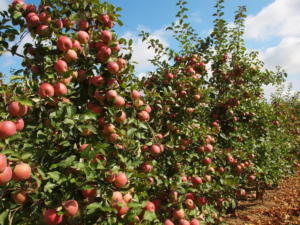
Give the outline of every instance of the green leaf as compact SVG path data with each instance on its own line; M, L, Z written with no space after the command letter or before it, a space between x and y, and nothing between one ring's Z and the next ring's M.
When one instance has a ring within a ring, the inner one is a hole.
M145 210L144 217L143 216L144 220L151 221L155 220L157 218L155 213L154 212L146 211Z
M61 173L57 171L52 171L54 172L48 172L49 177L56 181L59 181L61 174Z
M0 223L1 225L5 225L6 223L5 224L8 215L9 213L9 211L7 210L3 212L0 214Z

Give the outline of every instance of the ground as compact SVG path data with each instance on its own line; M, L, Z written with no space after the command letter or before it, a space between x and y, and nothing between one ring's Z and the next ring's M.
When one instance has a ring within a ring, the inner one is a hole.
M300 225L300 203L299 199L300 195L300 170L296 175L285 180L275 189L266 191L263 197L263 201L261 200L250 199L246 201L239 202L239 208L232 214L227 217L226 220L229 225Z

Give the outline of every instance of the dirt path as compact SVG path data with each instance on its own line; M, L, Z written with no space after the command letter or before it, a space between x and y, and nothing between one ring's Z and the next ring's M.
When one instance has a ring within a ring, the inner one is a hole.
M271 190L266 191L263 198L263 201L259 200L251 200L239 202L240 207L234 214L229 216L224 220L230 225L300 225L300 171L293 177L289 178L285 180L280 184L278 188Z

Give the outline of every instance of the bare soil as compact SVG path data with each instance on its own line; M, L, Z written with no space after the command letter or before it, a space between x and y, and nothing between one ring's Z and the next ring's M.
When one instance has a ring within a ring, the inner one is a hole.
M300 170L296 175L287 179L282 181L280 185L274 190L266 190L263 196L263 200L255 200L255 193L251 193L247 201L240 201L238 209L232 214L227 216L224 220L230 225L300 225Z

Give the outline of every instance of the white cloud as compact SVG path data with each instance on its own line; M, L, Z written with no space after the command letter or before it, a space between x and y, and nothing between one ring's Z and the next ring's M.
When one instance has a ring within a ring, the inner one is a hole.
M155 55L155 53L153 49L148 49L148 45L147 43L142 41L142 38L138 36L138 32L134 31L134 32L129 31L124 34L123 37L127 39L133 39L133 53L132 60L137 62L136 68L137 72L143 74L148 71L154 68L153 67L151 63L148 59L152 59ZM139 30L143 30L148 31L151 33L150 38L154 39L158 39L165 47L169 47L168 38L169 34L165 29L161 29L153 31L150 31L146 28L141 26L137 29Z
M264 8L255 16L249 16L246 22L246 37L250 38L261 39L267 39L274 36L278 36L282 37L300 35L300 29L298 29L300 22L300 13L299 15L300 7L300 1L296 0L276 0Z
M6 0L1 0L0 7L0 11L7 10L8 6L8 1Z
M274 69L277 65L281 65L289 74L293 74L297 73L300 74L300 37L286 37L288 38L283 38L280 43L276 46L271 47L262 52L262 58L265 63L267 68L269 68Z

